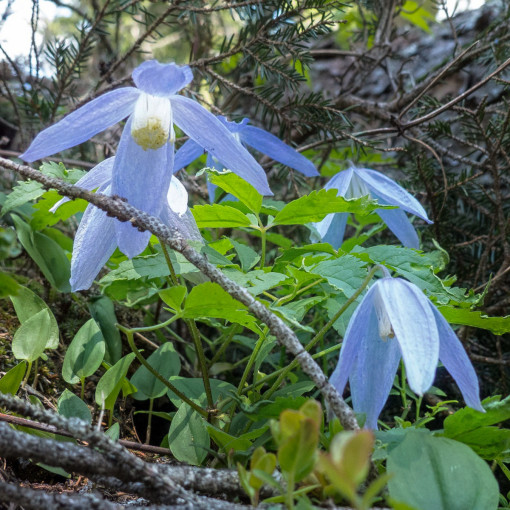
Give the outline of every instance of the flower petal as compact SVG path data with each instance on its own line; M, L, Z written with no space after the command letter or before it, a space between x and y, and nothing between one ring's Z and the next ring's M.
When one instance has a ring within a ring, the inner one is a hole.
M401 350L406 370L409 385L414 392L421 395L432 385L435 375L439 354L439 337L435 319L430 307L429 301L420 289L414 285L399 278L386 277L380 280L374 285L378 292L374 302L376 307L383 306L388 316L392 328Z
M337 189L338 191L337 196L344 196L346 195L353 176L353 169L349 168L334 175L328 182L323 189L329 190L330 189Z
M320 222L316 223L312 223L319 233L321 237L321 241L329 243L334 249L339 249L342 244L346 225L348 217L348 213L333 213L328 215ZM312 242L316 242L317 240L311 237Z
M92 190L106 184L110 184L112 171L114 162L114 158L112 157L101 162L89 171L80 179L74 185L84 188L88 190ZM55 212L61 205L71 200L65 196L55 204L50 210L51 212Z
M419 217L429 223L433 223L428 218L427 213L418 201L408 192L393 180L381 173L370 169L365 169L357 168L353 171L364 181L373 193L381 197L388 205L397 205L406 211Z
M414 228L403 210L399 209L387 210L379 209L375 211L393 233L399 239L403 246L416 249L419 249L419 239L415 229Z
M74 240L73 250L71 264L71 276L70 280L71 286L73 292L80 290L88 289L92 284L101 269L108 260L115 250L116 246L114 223L117 221L107 216L105 212L90 204L84 213ZM110 187L105 188L105 194L109 194Z
M132 113L136 101L140 93L136 88L129 87L118 89L107 93L91 101L65 117L60 121L39 133L25 153L19 157L29 163L55 153L79 144L120 121Z
M319 173L311 161L291 147L283 142L276 136L262 129L252 126L245 126L240 133L241 141L275 160L300 172L306 176L310 177L319 176Z
M203 154L205 153L204 149L193 140L189 139L178 149L175 155L174 168L174 173L175 173L187 166L192 162Z
M479 385L476 373L460 341L446 320L433 304L429 301L429 305L435 317L440 339L440 345L439 358L447 370L456 382L468 406L481 412L485 412L481 404L479 396Z
M347 328L342 345L338 363L334 371L330 377L330 382L337 390L342 395L353 365L357 357L361 344L367 336L378 335L377 331L372 331L373 325L370 321L373 311L373 299L374 291L372 286L368 291L361 302L352 315Z
M162 222L171 228L174 228L179 231L186 240L195 241L203 241L203 240L194 218L189 208L182 217L177 214L167 205L162 210L160 214L160 218Z
M178 179L174 175L171 179L170 184L167 195L168 204L174 213L175 212L180 217L186 213L188 209L188 193L186 189Z
M391 390L401 357L399 345L395 339L384 341L379 337L377 319L374 309L372 309L367 334L360 343L357 356L349 378L354 412L366 414L365 428L377 429L377 420L387 400Z
M174 147L169 143L158 149L151 149L145 150L134 141L131 136L131 119L129 119L122 134L114 164L112 175L112 194L126 198L131 205L149 214L158 216L167 199L167 195L172 175ZM115 228L119 247L121 251L131 258L141 253L146 246L150 237L150 232L140 232L128 223L116 222Z
M227 168L234 172L251 184L263 195L272 195L265 172L262 168L242 145L233 137L229 131L218 119L199 104L188 98L181 96L173 96L171 98L175 122L181 129Z
M137 87L148 94L166 97L176 93L190 83L193 79L193 75L189 66L179 66L173 63L166 64L162 64L155 60L151 60L143 63L136 68L132 73L132 77Z

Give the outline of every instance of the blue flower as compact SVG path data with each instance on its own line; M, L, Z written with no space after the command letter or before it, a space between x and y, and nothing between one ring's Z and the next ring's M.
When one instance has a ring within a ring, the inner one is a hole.
M342 395L349 379L354 412L366 414L366 427L376 429L378 416L383 408L391 390L400 360L403 359L410 388L420 396L432 385L439 359L456 381L467 405L483 412L479 397L479 388L476 373L461 343L443 316L418 287L400 278L384 277L376 282L368 291L353 315L346 330L338 363L329 380Z
M338 195L350 199L369 195L383 205L391 205L400 207L389 210L379 209L375 211L405 247L419 248L419 240L415 230L404 211L419 217L428 223L432 223L420 203L411 195L394 181L379 172L369 169L358 168L352 167L335 175L326 185L324 189L338 189ZM348 213L328 214L321 222L312 224L318 232L320 238L312 234L312 241L316 242L320 240L327 242L337 249L341 246L348 217Z
M188 66L180 67L172 63L165 65L152 60L143 63L133 71L132 76L136 87L125 87L104 94L71 113L59 122L41 132L21 158L31 162L79 144L125 118L129 117L121 137L114 163L110 193L126 198L130 204L152 215L158 215L162 210L173 171L174 151L174 123L199 145L204 148L223 164L249 182L262 194L271 195L264 170L221 122L198 103L176 93L192 81L192 72ZM131 258L144 250L151 234L147 232L139 232L128 223L115 222L115 230L118 247Z
M276 136L258 127L248 125L250 119L244 118L240 123L228 121L224 116L217 116L218 120L225 126L242 145L251 147L263 154L267 155L276 161L296 170L308 177L314 177L319 175L313 163L294 149L283 142ZM220 170L226 167L230 169L227 165L219 165L217 159L208 149L190 138L177 152L175 158L174 170L178 171L188 165L204 153L208 152L206 166ZM214 198L215 186L208 182L209 194L211 202Z
M98 273L112 255L118 245L115 233L115 227L121 223L93 205L89 205L84 213L75 237L71 262L71 276L70 280L72 291L88 289L92 284ZM172 177L168 187L165 202L158 215L159 219L168 226L176 228L187 240L203 241L192 214L187 205L188 194L176 177ZM112 183L112 173L115 166L115 158L110 158L100 163L79 180L76 185L91 190L96 189L103 194L111 195ZM52 207L53 212L70 199L63 198ZM127 231L127 235L136 234L137 230L133 228Z

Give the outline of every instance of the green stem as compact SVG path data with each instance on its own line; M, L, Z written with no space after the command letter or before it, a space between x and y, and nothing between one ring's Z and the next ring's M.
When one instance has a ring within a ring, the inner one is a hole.
M169 253L165 244L160 240L159 240L166 262L170 272L170 276L172 283L174 286L178 286L179 284L173 265L170 258Z
M209 413L187 397L170 382L158 373L144 358L139 351L134 342L134 338L133 331L118 324L116 325L121 331L125 333L130 347L132 351L143 366L169 389L178 396L181 400L189 405L202 416L206 418L208 417Z
M149 400L148 421L146 433L146 439L145 444L150 444L151 433L152 421L152 416L154 400L155 399L151 398Z
M285 497L286 505L288 510L293 510L294 508L294 497L293 495L295 482L294 484L294 474L290 472L287 481L287 489Z
M82 400L84 400L85 384L85 379L83 376L80 380L81 385L81 389L80 396Z
M266 230L262 225L260 229L261 237L261 250L260 269L263 269L265 265L266 251Z
M27 369L26 374L23 381L22 386L24 386L27 384L32 367L32 361L28 361L28 365Z
M379 266L374 266L369 272L358 289L354 293L340 308L337 312L323 327L309 343L305 347L305 351L310 351L324 336L340 317L357 298L362 293L373 277L375 273L379 268ZM293 360L290 364L285 367L278 378L272 386L262 397L266 399L270 397L278 388L283 380L289 372L299 365L297 360Z
M257 341L255 346L251 354L240 381L237 391L237 395L241 395L242 391L250 373L253 366L265 340L266 340L269 329L266 327L262 333Z

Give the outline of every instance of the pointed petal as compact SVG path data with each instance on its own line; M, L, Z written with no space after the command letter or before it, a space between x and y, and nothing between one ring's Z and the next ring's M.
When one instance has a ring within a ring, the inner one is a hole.
M172 175L174 147L169 143L158 149L151 149L145 150L134 141L131 136L131 119L129 119L122 134L114 164L112 175L112 193L125 198L133 206L152 215L158 215L167 199L167 195ZM131 258L141 253L146 246L150 237L150 232L140 232L128 223L116 222L117 241L121 251Z
M324 187L325 190L334 189L338 190L337 196L346 196L353 174L353 168L348 169L340 172L333 176Z
M190 139L183 144L177 151L175 155L174 168L174 173L175 173L187 166L196 159L201 156L205 152L203 148L194 141L195 140Z
M88 289L92 284L101 269L108 260L115 250L116 244L114 226L115 220L107 216L105 212L90 204L84 213L74 240L73 250L71 264L71 276L70 281L73 292ZM109 187L105 190L105 194L109 194Z
M179 66L173 63L166 64L162 64L155 60L151 60L143 63L136 68L132 74L133 79L137 87L148 94L166 97L176 93L190 83L193 79L193 75L189 66Z
M382 198L388 205L396 205L400 207L404 210L419 217L429 223L433 223L428 218L427 213L418 201L408 192L394 181L383 174L379 172L369 169L356 168L355 171L360 178L364 181L372 192Z
M167 205L163 209L160 214L161 221L168 226L178 230L186 240L193 241L203 241L203 240L194 218L190 210L188 209L185 214L181 217L177 214Z
M368 332L360 344L358 354L349 378L354 412L366 414L365 428L377 429L377 420L387 400L392 387L401 357L400 348L395 338L384 341L379 338L376 311L372 309L368 327Z
M175 123L194 140L227 168L234 172L251 184L263 195L272 195L265 172L262 168L242 145L233 137L229 131L218 119L199 104L188 98L181 96L172 96L171 100L174 114Z
M170 184L167 195L167 200L170 207L178 216L183 216L187 212L188 208L188 193L186 189L178 179L174 175L171 179Z
M301 154L272 134L262 129L252 126L245 126L240 133L241 141L273 159L298 171L309 177L320 176L313 163Z
M384 307L401 350L410 388L419 395L423 394L433 384L439 356L439 337L435 320L430 308L429 301L420 289L414 285L399 278L386 277L376 283L378 294L375 299L376 310Z
M321 222L313 223L313 224L321 236L321 240L330 244L334 249L339 249L342 244L346 225L348 217L348 213L335 213L327 215Z
M481 412L485 412L481 404L479 396L479 385L476 373L460 341L446 320L433 304L429 303L431 309L435 317L440 339L440 345L439 358L447 370L456 382L468 406Z
M114 162L114 158L112 157L101 162L89 171L80 179L74 185L84 188L88 190L92 190L106 184L110 184L112 171ZM54 212L64 203L70 201L70 198L64 197L53 206L49 211Z
M19 157L25 161L31 162L79 144L89 139L95 135L120 121L132 113L136 101L140 93L136 88L128 87L111 91L91 101L65 117L60 121L39 133L25 153Z
M403 246L416 249L419 249L419 239L415 229L414 228L403 210L399 209L387 210L379 209L375 211L381 218L388 227L395 235L399 239Z
M347 328L343 341L338 363L334 371L330 377L330 382L337 390L342 395L353 365L358 354L361 344L367 336L375 334L371 329L371 325L370 319L373 313L373 298L374 292L372 287L368 291L361 302L352 315Z

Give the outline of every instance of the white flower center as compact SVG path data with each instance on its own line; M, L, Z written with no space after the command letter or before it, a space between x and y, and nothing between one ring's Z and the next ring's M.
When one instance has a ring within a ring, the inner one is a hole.
M387 340L396 337L391 324L390 319L386 310L386 305L377 288L374 295L374 306L378 322L379 334L382 340Z
M170 100L166 98L154 96L144 93L142 93L136 102L132 119L131 134L136 143L141 146L144 150L153 149L157 149L163 146L170 138L174 138L172 111Z

